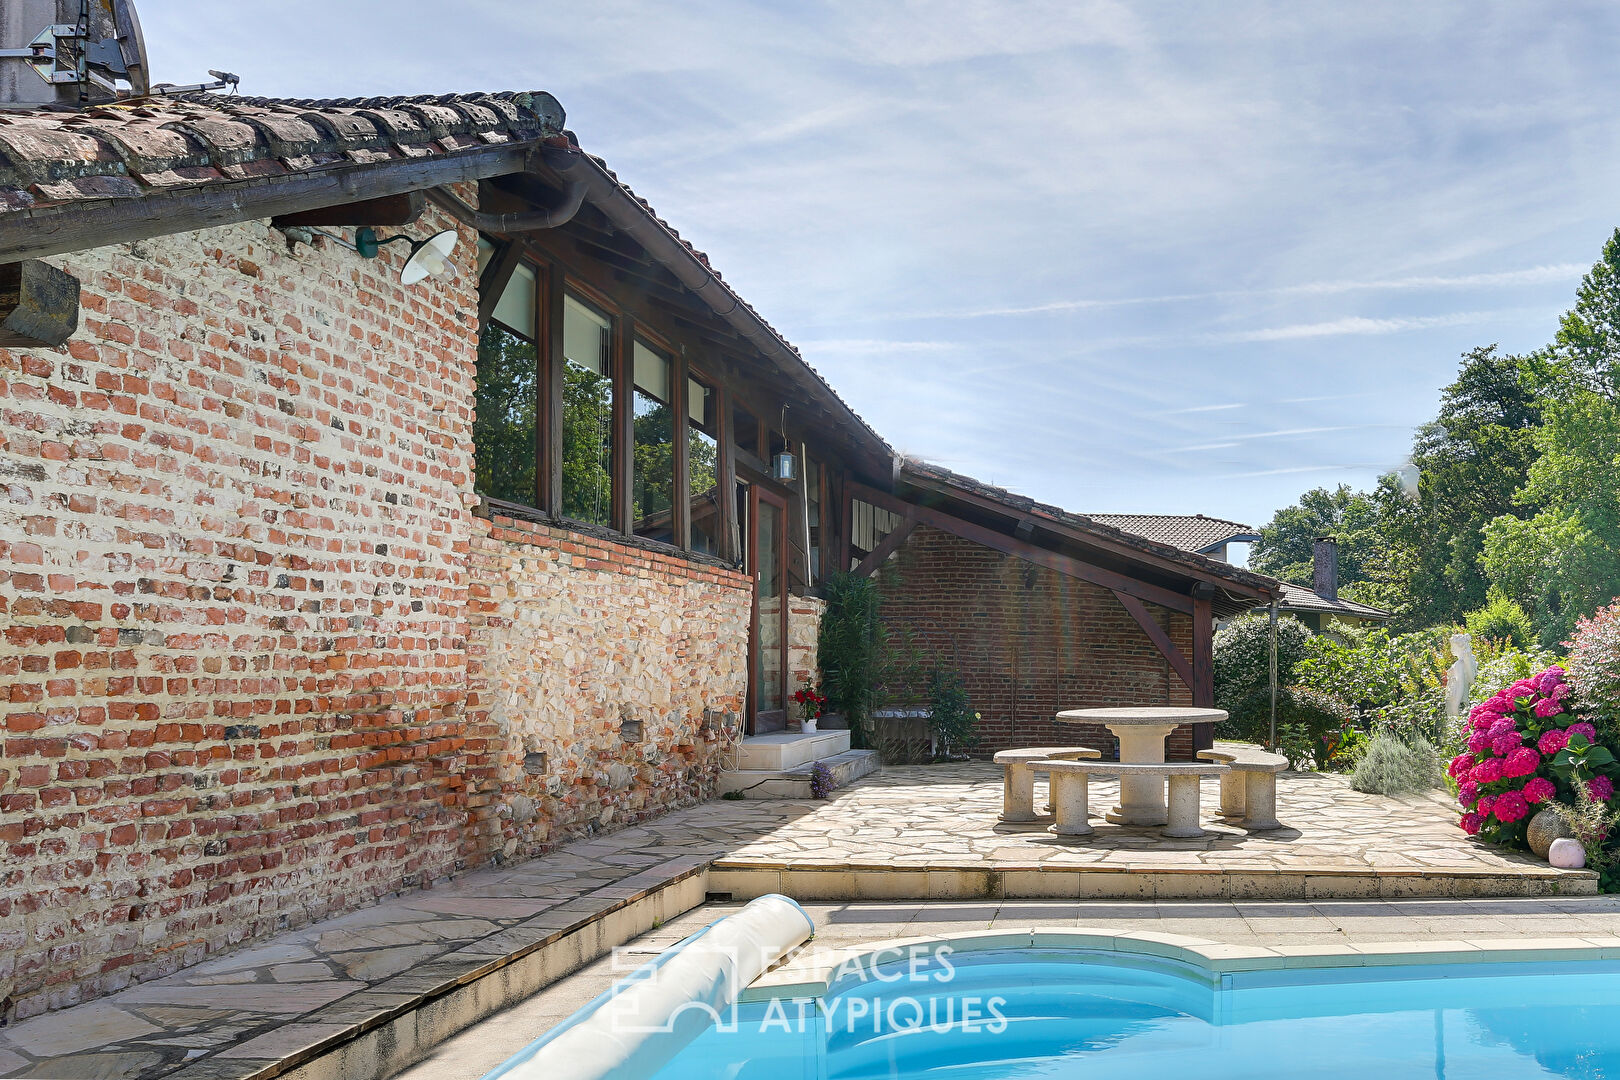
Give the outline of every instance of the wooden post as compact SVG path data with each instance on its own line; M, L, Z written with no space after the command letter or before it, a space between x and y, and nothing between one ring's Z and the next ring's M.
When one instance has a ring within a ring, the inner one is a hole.
M671 502L673 541L683 551L691 551L690 517L691 505L689 478L689 439L688 370L683 348L678 348L671 359L670 407L675 411L672 418L673 466Z
M723 560L734 565L740 565L743 560L741 541L741 524L738 520L736 501L736 473L732 427L731 398L730 392L722 381L715 386L716 434L718 446L717 491L720 520L720 553Z
M1201 581L1193 589L1192 633L1193 647L1193 703L1195 707L1214 707L1213 661L1213 623L1212 600L1215 586ZM1195 724L1193 728L1194 751L1211 748L1214 741L1214 724Z
M634 390L633 349L635 325L632 317L622 314L614 318L612 360L613 398L612 421L613 438L612 457L612 528L629 535L634 532L635 516L633 481L634 457Z
M544 267L540 279L542 283L541 304L537 309L542 315L538 329L541 393L539 398L540 414L540 433L539 484L542 501L537 505L555 518L563 515L563 437L566 359L564 352L564 276L561 268L552 262Z

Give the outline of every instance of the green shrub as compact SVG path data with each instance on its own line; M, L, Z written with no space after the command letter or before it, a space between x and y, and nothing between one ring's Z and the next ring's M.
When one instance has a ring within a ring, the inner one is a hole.
M1441 783L1441 769L1438 753L1433 745L1421 737L1415 737L1408 741L1387 730L1374 736L1360 755L1351 777L1351 786L1358 791L1388 795L1412 794L1433 789Z
M818 659L822 689L827 697L829 710L843 713L851 733L852 747L870 747L870 717L877 675L887 635L879 618L880 594L875 580L837 571L827 577L824 586L827 605L818 633Z
M931 707L929 726L936 738L940 754L948 759L954 751L968 749L977 742L976 726L981 716L972 709L960 675L950 669L936 668L930 681L929 696Z
M1230 710L1246 698L1270 685L1270 635L1268 619L1264 614L1250 614L1235 619L1215 633L1213 647L1213 667L1216 703L1218 707ZM1278 686L1293 685L1296 664L1305 656L1311 633L1298 619L1286 615L1277 620Z
M1570 645L1567 680L1575 694L1576 710L1593 722L1603 743L1610 744L1620 743L1620 600L1579 621Z
M1294 686L1279 688L1277 700L1277 724L1279 747L1296 766L1308 760L1316 769L1326 769L1333 764L1354 718L1353 710L1339 699L1316 690ZM1269 687L1251 694L1229 709L1229 718L1216 726L1222 738L1267 745L1270 719L1270 700Z
M1534 624L1523 608L1498 590L1492 588L1486 605L1465 615L1465 628L1477 642L1490 641L1496 643L1506 643L1518 649L1526 649L1536 638Z

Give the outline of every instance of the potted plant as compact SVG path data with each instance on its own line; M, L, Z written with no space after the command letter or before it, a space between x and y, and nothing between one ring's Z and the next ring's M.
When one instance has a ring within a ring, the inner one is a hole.
M827 698L810 687L804 687L794 693L793 700L799 707L801 719L801 732L813 732L817 730L817 720L822 714L827 702Z

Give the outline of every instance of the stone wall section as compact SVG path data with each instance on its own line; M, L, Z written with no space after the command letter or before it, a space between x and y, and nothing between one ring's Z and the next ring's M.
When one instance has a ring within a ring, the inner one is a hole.
M976 756L1015 746L1072 744L1093 746L1108 755L1117 752L1117 740L1105 729L1056 723L1053 715L1062 709L1127 705L1191 705L1191 692L1110 591L923 525L915 530L880 574L883 621L893 635L908 637L920 654L955 668L962 676L974 708L982 714ZM1191 616L1146 604L1184 654L1191 657ZM1170 757L1192 758L1192 728L1183 726L1170 736Z
M475 825L468 838L474 857L522 858L598 829L621 826L714 796L722 752L738 739L747 680L747 647L752 585L747 574L561 529L498 517L472 543L468 774Z
M788 638L789 696L801 688L815 688L820 682L818 662L818 639L821 620L826 608L826 601L816 596L806 595L790 597L788 613Z

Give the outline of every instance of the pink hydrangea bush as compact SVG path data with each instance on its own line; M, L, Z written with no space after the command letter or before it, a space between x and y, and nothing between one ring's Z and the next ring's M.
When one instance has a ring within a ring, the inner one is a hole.
M1555 665L1506 687L1470 711L1467 749L1451 761L1446 772L1456 783L1462 813L1458 824L1466 832L1496 842L1522 846L1528 819L1539 805L1552 801L1575 803L1574 784L1582 784L1594 799L1607 802L1616 793L1609 773L1616 771L1614 755L1598 744L1595 727L1571 711L1571 690L1562 667Z

